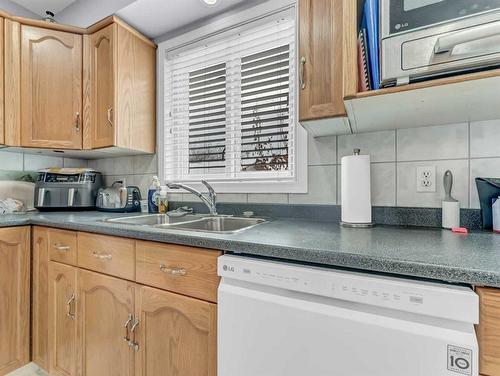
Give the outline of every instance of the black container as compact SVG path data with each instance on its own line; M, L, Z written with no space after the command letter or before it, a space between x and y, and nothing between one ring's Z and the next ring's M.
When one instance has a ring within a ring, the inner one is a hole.
M477 178L475 179L480 201L482 220L482 228L485 230L492 230L493 226L492 211L492 199L500 197L500 178Z

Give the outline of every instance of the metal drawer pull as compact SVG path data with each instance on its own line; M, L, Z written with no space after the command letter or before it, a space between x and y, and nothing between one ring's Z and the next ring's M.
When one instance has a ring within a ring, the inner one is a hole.
M112 260L112 255L110 254L101 254L101 253L97 251L93 251L92 254L95 258L102 260Z
M123 339L128 343L130 342L129 330L129 326L132 321L133 317L132 314L129 314L127 320L124 324L125 331L125 335Z
M70 247L65 245L58 244L54 244L54 248L57 250L62 252L66 252L70 250Z
M300 82L300 86L301 90L304 90L306 86L305 79L305 69L306 59L305 57L301 57L300 62L300 72L299 76Z
M80 132L80 112L76 112L76 119L75 124L76 132Z
M160 267L160 271L164 273L170 274L176 276L184 276L188 273L187 272L184 268L171 267L173 268L168 267L163 264L161 264Z
M133 339L128 342L129 347L130 347L135 351L137 352L139 349L139 345L135 340L135 331L140 322L138 321L140 320L136 319L133 324L130 330L130 334L131 333L133 337L132 337Z
M113 126L112 117L113 108L112 107L107 110L107 120L110 126Z
M71 311L71 307L73 303L75 300L75 294L73 293L69 300L67 302L67 317L73 320L77 319L76 318L76 314Z

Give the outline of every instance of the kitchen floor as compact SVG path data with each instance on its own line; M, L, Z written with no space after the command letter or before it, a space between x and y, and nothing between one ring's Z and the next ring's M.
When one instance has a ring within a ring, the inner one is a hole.
M5 376L48 376L48 374L46 373L35 364L31 363Z

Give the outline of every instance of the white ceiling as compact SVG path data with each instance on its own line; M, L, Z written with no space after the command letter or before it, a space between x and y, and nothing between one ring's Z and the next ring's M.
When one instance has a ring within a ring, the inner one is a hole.
M57 14L60 11L76 1L77 0L10 0L13 2L29 10L34 13L44 17L47 10L51 11Z
M26 9L43 17L46 10L52 10L56 15L56 21L82 27L87 27L99 20L104 18L111 14L116 14L121 18L149 37L153 39L173 31L187 27L194 23L211 18L234 8L252 6L261 3L267 0L218 0L217 4L213 6L206 5L202 0L11 0Z
M117 15L141 31L149 37L154 38L164 34L183 27L200 20L217 15L231 8L238 6L245 2L249 3L256 0L219 0L215 6L208 6L201 0L137 0L119 11Z

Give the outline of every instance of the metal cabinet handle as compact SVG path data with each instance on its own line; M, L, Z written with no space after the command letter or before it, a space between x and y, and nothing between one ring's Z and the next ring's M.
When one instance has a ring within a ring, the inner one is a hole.
M76 112L76 114L75 127L77 132L80 132L80 112Z
M305 57L301 57L300 62L300 73L299 71L300 86L301 90L304 90L306 86L305 79L305 69L306 59Z
M140 322L139 321L137 318L132 325L130 332L132 336L132 338L128 343L129 347L133 349L133 350L137 352L139 350L139 346L138 342L135 341L135 331Z
M102 260L112 260L112 255L110 254L104 254L97 251L93 251L92 254L95 258Z
M64 252L66 252L70 250L70 247L66 245L58 244L54 244L54 248L59 251Z
M76 318L76 317L75 313L71 311L71 307L73 303L75 300L75 294L73 293L69 300L67 302L67 317L71 319L71 320L75 320Z
M113 126L112 115L113 109L111 106L107 111L107 120L110 126L112 127Z
M129 327L129 326L133 319L133 315L131 314L129 314L127 320L124 324L125 331L125 335L123 339L128 343L130 342Z
M174 267L167 267L166 265L162 264L160 266L160 271L174 276L185 276L187 273L186 269L182 268Z

